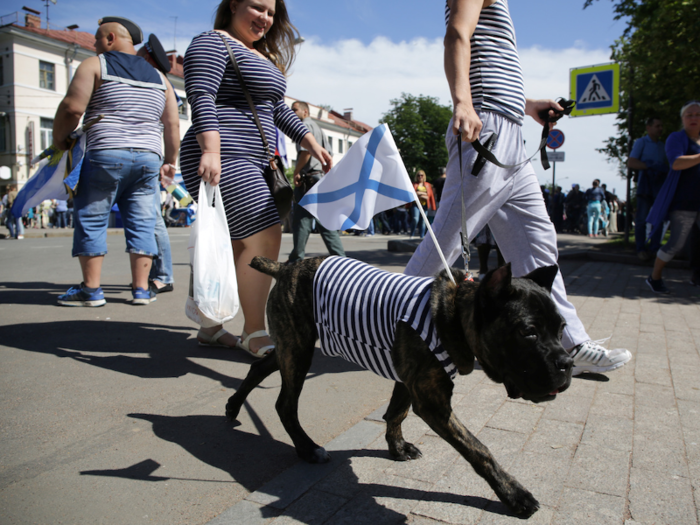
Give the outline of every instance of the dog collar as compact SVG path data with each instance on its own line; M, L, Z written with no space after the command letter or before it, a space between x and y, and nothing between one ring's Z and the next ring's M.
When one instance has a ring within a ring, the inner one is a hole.
M474 280L472 276L471 272L467 272L464 281L474 282Z

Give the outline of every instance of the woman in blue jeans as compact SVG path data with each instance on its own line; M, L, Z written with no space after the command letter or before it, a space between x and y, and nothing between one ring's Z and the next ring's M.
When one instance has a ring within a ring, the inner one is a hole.
M588 237L597 237L598 223L601 217L601 212L602 202L605 198L605 194L600 185L600 180L596 178L593 182L593 187L586 191L586 197L588 201L588 206L587 210L588 216Z

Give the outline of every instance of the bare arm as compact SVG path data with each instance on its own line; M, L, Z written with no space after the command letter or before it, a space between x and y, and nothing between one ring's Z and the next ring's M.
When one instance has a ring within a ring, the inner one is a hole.
M446 77L450 88L454 109L454 116L452 130L454 134L458 134L462 128L462 140L472 142L477 139L482 127L482 123L473 106L469 77L471 56L470 39L474 32L485 0L449 0L450 16L447 26L444 42L444 65Z
M170 179L174 178L176 170L175 165L180 144L179 117L177 106L177 101L171 84L167 81L166 102L164 111L161 117L161 121L164 127L164 142L165 150L164 163L161 169L161 176Z
M678 157L672 164L672 169L678 171L688 169L700 164L700 154L696 154L694 155L686 155Z
M307 133L301 141L301 146L312 156L321 162L324 173L328 173L332 167L333 161L331 155L323 148L319 145L312 133Z
M89 57L77 69L69 87L66 95L59 105L54 119L53 130L53 144L61 150L67 150L67 140L71 132L75 130L89 103L93 92L99 87L100 77L100 65L98 57Z

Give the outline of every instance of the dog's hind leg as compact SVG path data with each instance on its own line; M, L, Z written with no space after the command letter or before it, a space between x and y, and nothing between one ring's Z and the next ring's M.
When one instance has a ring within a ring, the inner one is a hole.
M460 421L451 409L451 395L454 385L445 373L438 369L426 372L412 383L407 385L412 398L414 411L441 437L453 446L472 466L479 475L487 481L501 501L520 517L529 517L538 510L539 504L532 494L498 464L489 451Z
M286 349L278 354L282 384L281 390L276 405L277 412L285 429L294 443L298 456L309 463L324 463L330 460L330 456L326 450L315 443L305 432L301 426L298 417L298 402L306 376L310 368L314 350L314 340L310 343L295 349Z
M405 441L402 432L401 425L407 416L411 403L411 399L409 391L402 382L396 382L390 402L386 412L383 417L387 423L386 438L390 454L395 460L402 461L419 458L422 455L419 449L412 444Z
M245 400L252 390L256 387L266 378L273 373L279 370L279 366L276 355L275 349L263 358L254 362L251 366L246 377L241 385L234 395L229 398L226 407L226 415L229 420L233 421L237 418L241 408Z

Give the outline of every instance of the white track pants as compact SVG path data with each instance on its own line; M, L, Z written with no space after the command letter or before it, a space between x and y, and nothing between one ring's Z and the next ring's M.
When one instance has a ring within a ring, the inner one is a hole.
M556 264L558 256L556 232L549 218L535 172L529 162L513 169L502 169L487 161L477 178L470 173L478 153L468 144L463 144L464 199L466 206L468 235L470 242L487 223L506 261L510 262L514 277L522 276L539 267ZM442 194L442 199L432 226L448 263L453 264L461 253L461 188L457 137L451 133L451 123L446 136L449 159L447 167L447 177ZM497 114L490 112L480 112L483 125L480 139L482 144L493 131L499 134L493 152L502 163L508 165L522 162L526 157L520 126ZM560 271L553 284L552 296L567 324L563 334L563 347L568 350L590 339L576 313L575 308L568 300ZM405 269L406 275L425 276L433 275L443 268L440 258L431 237L427 234Z

